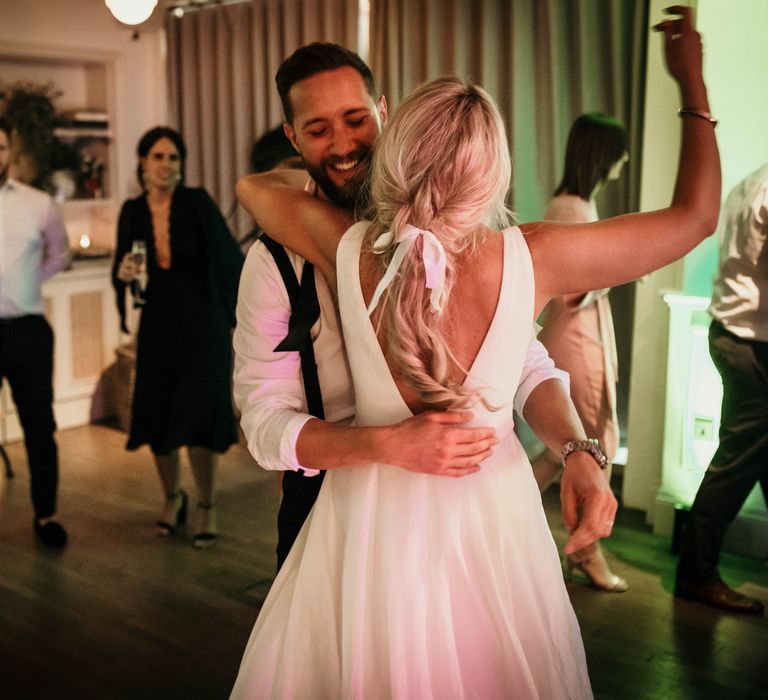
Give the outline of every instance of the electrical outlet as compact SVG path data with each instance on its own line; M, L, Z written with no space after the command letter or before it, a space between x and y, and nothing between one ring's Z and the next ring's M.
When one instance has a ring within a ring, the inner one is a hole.
M694 417L693 424L693 438L696 440L712 440L714 437L714 419L707 417Z

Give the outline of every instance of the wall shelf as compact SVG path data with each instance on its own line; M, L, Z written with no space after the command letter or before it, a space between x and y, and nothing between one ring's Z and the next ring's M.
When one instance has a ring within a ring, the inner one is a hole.
M60 208L65 214L70 210L74 211L90 209L95 206L99 207L114 207L116 203L115 199L111 197L101 197L99 198L76 198L68 199L58 203Z
M74 139L83 138L102 139L109 140L114 136L111 131L107 129L72 127L59 127L54 130L54 136L61 139Z
M115 202L117 166L114 123L114 69L115 55L106 52L66 51L48 47L1 44L0 49L0 73L4 85L25 82L37 84L51 84L60 95L54 103L63 120L62 125L54 130L56 156L60 168L53 175L52 194L60 207L72 248L77 248L83 235L87 234L94 245L100 248L111 248L114 243L117 209Z

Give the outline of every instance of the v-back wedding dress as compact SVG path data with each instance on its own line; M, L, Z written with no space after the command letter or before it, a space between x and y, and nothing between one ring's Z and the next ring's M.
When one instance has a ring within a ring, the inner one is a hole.
M556 546L550 533L529 462L513 430L513 401L530 339L534 304L533 270L528 248L518 227L504 230L504 268L501 292L495 316L466 381L481 388L495 412L475 406L476 425L493 425L500 441L479 472L462 478L430 476L383 464L328 471L316 504L265 601L248 643L231 697L238 700L284 699L299 700L462 700L584 699L592 697L579 628L564 585ZM337 270L340 313L355 388L357 425L385 425L411 416L391 375L367 312L359 281L359 253L367 224L363 221L347 231L338 249Z

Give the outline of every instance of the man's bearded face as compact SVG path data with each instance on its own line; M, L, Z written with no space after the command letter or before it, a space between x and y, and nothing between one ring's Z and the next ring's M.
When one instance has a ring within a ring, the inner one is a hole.
M327 198L342 208L352 210L360 203L358 198L365 195L372 149L386 118L386 102L383 97L376 100L371 96L361 75L353 68L346 66L316 74L297 83L291 88L290 97L293 114L292 122L286 126L286 132L303 159L306 168Z

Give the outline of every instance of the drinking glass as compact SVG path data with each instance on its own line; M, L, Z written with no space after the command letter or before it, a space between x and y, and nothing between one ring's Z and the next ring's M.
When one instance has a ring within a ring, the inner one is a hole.
M147 270L147 257L146 242L141 240L134 240L132 244L132 248L131 252L133 261L138 268L136 278L132 287L135 304L140 305L144 304L145 300L144 295L148 279Z

